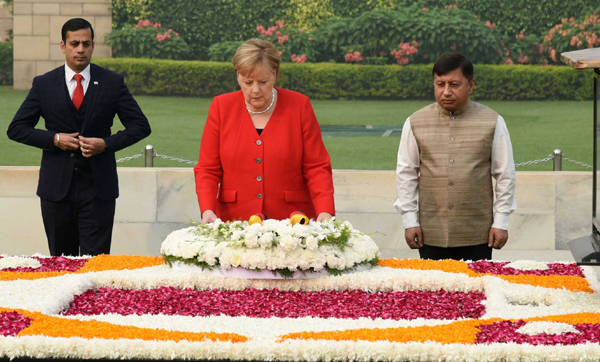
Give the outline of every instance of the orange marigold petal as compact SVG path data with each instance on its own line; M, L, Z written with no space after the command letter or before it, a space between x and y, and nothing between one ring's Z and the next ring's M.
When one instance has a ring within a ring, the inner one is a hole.
M493 275L511 283L520 284L525 284L556 289L566 289L573 292L581 292L594 293L590 286L589 282L584 278L578 276L566 275L550 275L546 276L528 275Z
M462 273L473 277L481 274L476 273L471 270L466 262L448 259L439 261L433 260L411 259L381 259L377 265L397 269L435 270L438 270L451 273Z
M338 331L292 333L281 336L277 341L280 342L291 339L305 339L324 340L347 341L386 341L403 343L414 342L438 342L444 344L460 343L461 344L474 344L476 336L479 331L478 326L486 324L492 324L502 319L490 319L485 321L477 320L471 320L459 321L447 324L433 326L407 327L380 329L362 329Z
M163 257L134 256L118 255L110 255L102 254L89 259L87 263L75 273L82 273L112 270L124 270L128 269L130 270L160 265L165 264Z
M233 333L195 332L166 331L167 330L118 325L107 322L91 320L87 321L57 317L44 314L37 312L32 312L24 310L0 308L0 312L5 311L15 311L24 315L32 319L30 326L21 331L17 336L36 336L59 337L68 338L77 337L89 339L95 338L106 339L133 339L165 341L173 341L177 342L182 340L193 341L191 342L208 340L216 342L229 341L233 343L245 342L249 339L245 336Z
M574 325L579 324L595 324L600 323L600 313L574 313L576 314L557 315L545 316L529 318L524 320L528 322L533 321L542 321L555 322L566 323Z

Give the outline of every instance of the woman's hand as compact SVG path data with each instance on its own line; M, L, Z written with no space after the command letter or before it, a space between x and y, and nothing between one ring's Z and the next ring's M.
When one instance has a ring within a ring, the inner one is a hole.
M321 221L330 220L333 216L332 214L325 212L323 212L319 214L316 221L320 222Z
M202 213L202 217L201 224L207 224L215 221L217 218L216 214L211 210L207 210Z

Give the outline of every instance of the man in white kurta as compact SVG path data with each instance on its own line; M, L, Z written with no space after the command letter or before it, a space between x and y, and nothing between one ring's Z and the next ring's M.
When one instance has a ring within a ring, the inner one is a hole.
M405 229L405 238L410 248L418 248L421 258L434 259L491 259L492 248L500 249L507 243L509 216L516 208L514 197L516 178L510 137L504 119L490 108L469 100L474 84L472 63L458 52L441 55L432 69L436 102L416 112L407 119L404 125L398 154L397 171L397 184L398 198L394 206L401 212ZM492 183L492 176L497 181L494 189Z

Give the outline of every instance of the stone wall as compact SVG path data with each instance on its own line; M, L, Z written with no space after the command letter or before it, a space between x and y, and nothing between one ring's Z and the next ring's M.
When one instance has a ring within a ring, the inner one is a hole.
M12 13L11 15L9 6L4 8L0 7L0 42L5 42L8 38L8 33L7 33L13 26Z
M195 193L193 172L191 168L118 168L121 197L117 201L116 216L111 254L142 255L159 255L160 244L170 232L182 227L190 218L199 221L200 215ZM517 172L517 190L516 197L518 208L511 218L507 250L566 250L568 241L591 233L591 196L592 172ZM348 220L361 231L371 234L381 248L384 257L396 257L407 254L408 249L404 240L404 231L401 218L393 206L395 199L395 175L393 171L352 171L334 170L334 179L337 216ZM39 171L38 167L18 167L2 166L0 170L0 233L1 246L0 254L49 254L41 217L39 197L35 196Z
M112 28L111 0L14 0L14 16L13 20L14 42L14 89L30 89L32 80L35 76L43 74L63 64L65 59L60 47L62 26L68 20L75 17L83 17L91 23L95 33L95 44L94 57L111 57L111 49L104 43L104 35L110 32Z

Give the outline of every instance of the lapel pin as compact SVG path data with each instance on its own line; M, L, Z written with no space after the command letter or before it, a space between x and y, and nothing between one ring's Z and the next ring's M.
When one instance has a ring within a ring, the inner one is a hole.
M98 85L99 84L98 81L94 81L94 85Z

